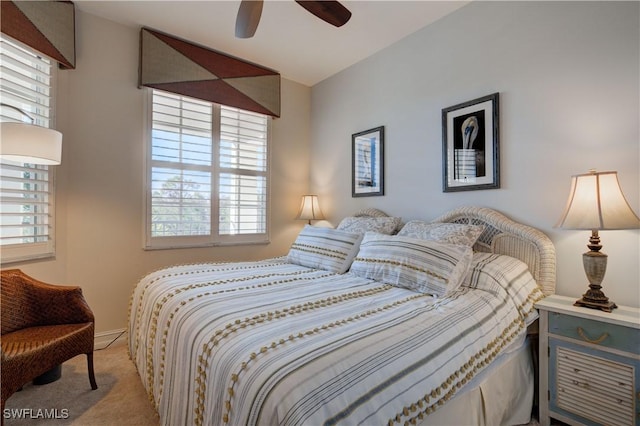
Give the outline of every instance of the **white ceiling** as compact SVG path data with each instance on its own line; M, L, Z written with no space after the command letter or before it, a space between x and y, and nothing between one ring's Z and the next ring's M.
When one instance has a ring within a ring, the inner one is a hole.
M285 78L311 86L386 47L463 6L470 1L438 1L422 0L418 1L342 0L342 4L352 12L351 20L339 29L315 17L292 0L265 0L261 20L255 35L249 39L235 39L235 22L240 0L190 1L109 1L75 0L77 9L129 26L136 27L146 26L278 71Z

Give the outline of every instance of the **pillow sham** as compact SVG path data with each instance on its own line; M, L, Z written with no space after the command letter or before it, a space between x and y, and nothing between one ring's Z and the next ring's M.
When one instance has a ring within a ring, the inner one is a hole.
M544 295L528 268L527 264L515 258L505 255L486 253L475 253L468 272L462 282L461 286L487 291L500 298L506 293L506 297L513 303L527 326L537 318L537 313L533 306L538 301L542 299Z
M414 220L406 223L398 233L398 235L433 241L437 241L445 243L463 245L472 247L484 230L484 226L478 225L469 225L453 223L430 223L418 220Z
M397 230L401 225L401 219L398 217L345 217L336 228L341 230L363 234L368 231L371 231L389 235L395 234Z
M330 228L316 227L309 225L305 225L292 245L287 257L288 262L312 268L321 269L336 273L342 274L348 270L358 249L363 235Z
M360 245L360 249L351 266L350 272L358 276L409 289L418 292L441 296L454 291L458 288L469 268L473 254L472 249L466 246L454 245L400 236L391 236L367 232Z

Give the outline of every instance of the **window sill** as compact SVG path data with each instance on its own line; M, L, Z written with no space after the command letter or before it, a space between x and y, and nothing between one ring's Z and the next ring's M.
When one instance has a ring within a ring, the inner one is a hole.
M203 248L225 247L232 246L240 246L263 245L267 245L271 243L269 238L265 240L247 241L240 241L236 242L228 241L224 242L208 243L200 244L180 245L174 244L150 246L144 246L143 250L147 251L166 250L184 249Z

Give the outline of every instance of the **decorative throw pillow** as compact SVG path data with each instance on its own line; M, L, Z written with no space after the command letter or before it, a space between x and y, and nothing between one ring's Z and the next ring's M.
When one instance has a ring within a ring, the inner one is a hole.
M330 228L317 227L305 225L292 245L286 259L291 263L312 268L321 269L340 274L346 272L349 268L357 251L363 235Z
M545 296L525 263L515 258L509 256L489 253L474 253L470 268L462 282L461 286L482 290L491 293L498 298L506 294L520 312L527 325L537 318L537 314L532 305Z
M414 220L406 223L398 233L401 236L407 236L420 239L467 246L472 247L484 230L484 226L478 225L469 225L453 223L429 223L418 220Z
M394 234L401 224L401 219L398 217L345 217L336 228L345 231L364 234L365 232L370 231L390 235Z
M472 249L467 246L448 244L399 236L390 236L368 232L364 237L360 245L360 249L351 266L350 272L358 276L379 281L418 292L442 296L455 290L459 287L470 266L473 254Z

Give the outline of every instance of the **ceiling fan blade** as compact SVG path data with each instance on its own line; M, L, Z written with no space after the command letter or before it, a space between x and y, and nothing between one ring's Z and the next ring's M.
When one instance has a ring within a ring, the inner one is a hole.
M263 0L242 0L238 12L236 21L235 34L237 38L251 38L255 34L261 15L263 7Z
M333 0L316 1L312 0L296 0L296 2L308 11L326 22L338 27L340 27L350 20L351 16L351 12L345 7L337 1Z

